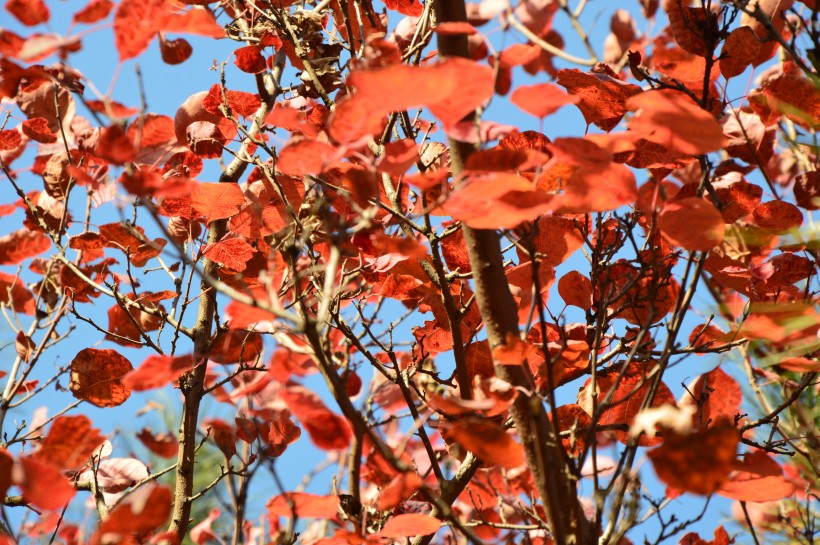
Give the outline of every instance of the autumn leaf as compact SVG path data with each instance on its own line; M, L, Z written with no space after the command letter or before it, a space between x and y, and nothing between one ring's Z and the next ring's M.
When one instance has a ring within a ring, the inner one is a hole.
M205 217L207 223L220 219L228 218L238 213L245 199L244 195L238 185L227 183L203 183L196 186L192 192L191 205L198 213Z
M261 48L257 45L249 45L238 49L234 51L235 58L234 63L241 71L252 74L259 74L267 69L265 58L261 55Z
M721 213L717 211L711 203L702 198L690 197L666 203L658 219L658 226L662 234L674 244L692 251L708 251L722 242L724 237L725 224Z
M99 407L114 407L120 405L126 401L130 395L131 391L123 382L123 378L133 369L132 364L123 356L116 351L111 349L86 348L80 351L71 362L71 379L68 387L76 398L89 402Z
M695 155L707 153L721 149L726 143L722 128L711 114L698 106L687 95L675 91L655 90L641 93L630 98L625 102L628 110L638 112L629 122L630 131L635 132L648 141L662 145L667 149L685 155Z
M704 495L715 493L726 482L733 467L740 434L729 420L723 419L713 426L690 435L681 435L671 432L665 432L663 444L647 453L660 479L674 489Z
M276 516L305 518L336 519L339 511L339 500L337 496L325 496L302 492L289 492L272 498L266 504L269 515Z
M416 513L396 515L389 519L381 529L379 535L390 538L407 538L419 535L428 535L436 533L441 526L441 522L433 516Z
M207 245L202 248L202 255L215 262L223 266L238 272L242 272L246 269L248 261L253 257L254 249L248 242L240 238L231 238Z
M293 384L279 392L281 397L293 415L297 417L315 445L324 450L335 450L348 448L352 437L352 431L348 422L345 418L330 411L318 396L314 393L301 386Z
M136 434L136 438L151 452L156 455L165 458L171 458L176 456L178 451L179 443L176 437L169 433L155 434L145 427L140 432Z
M37 256L51 248L51 239L44 233L23 228L0 237L0 265L15 265L31 257Z
M570 271L560 278L558 284L558 292L566 304L576 306L584 310L589 309L592 305L592 282L585 276L577 271Z
M451 216L464 222L471 227L479 229L497 229L514 228L526 221L534 220L551 209L551 197L533 186L532 182L520 176L504 173L472 175L459 189L450 194L443 208Z
M725 480L717 491L719 495L740 501L755 502L762 502L773 501L792 496L796 490L795 484L783 476L782 468L771 456L760 450L755 450L744 454L743 460L735 464L733 473Z
M76 493L76 489L68 479L62 475L59 469L50 464L42 462L33 456L22 456L16 462L16 466L12 474L13 484L20 487L26 500L36 506L45 510L55 510L64 508L70 501Z
M76 470L91 462L91 456L105 440L98 430L92 427L91 419L84 415L64 416L56 417L39 449L33 455L38 461L63 470Z
M576 104L580 102L581 98L577 95L569 95L561 90L556 86L552 84L539 84L528 86L519 86L513 92L510 98L513 103L524 111L538 118L543 118L553 113L562 107L568 104Z
M454 441L473 453L484 462L490 465L496 465L506 468L513 468L521 466L524 462L524 455L522 446L514 440L512 435L498 425L486 420L473 418L461 420L446 427L446 436L449 440Z
M176 380L193 367L193 358L191 354L182 356L171 356L153 355L146 358L140 366L126 375L122 382L125 387L135 391L143 391L162 387Z
M579 97L577 104L588 124L593 124L608 132L617 125L628 110L626 104L628 98L643 91L638 85L624 83L605 74L585 73L577 69L565 69L559 71L556 80L557 84L566 88L569 93Z

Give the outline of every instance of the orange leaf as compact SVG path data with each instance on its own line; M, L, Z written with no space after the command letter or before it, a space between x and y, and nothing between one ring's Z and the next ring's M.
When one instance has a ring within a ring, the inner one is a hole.
M73 485L61 474L60 470L53 466L42 462L31 456L23 456L16 461L18 465L13 472L14 484L21 488L25 499L40 508L47 510L62 509L73 497L76 491Z
M507 468L515 468L521 466L524 462L524 454L522 446L514 440L512 435L498 425L483 419L472 418L459 421L447 427L445 432L446 436L450 438L472 452L483 461L490 465L496 465Z
M281 516L291 518L295 517L301 518L336 519L339 511L339 500L337 496L324 496L301 492L287 492L287 493L273 497L265 505L270 516Z
M804 219L803 214L795 205L784 201L768 201L757 206L753 211L753 216L756 224L760 227L767 230L778 232L783 232L799 228L802 224Z
M330 411L317 394L300 385L292 384L282 390L280 396L290 410L301 422L315 445L324 450L337 450L347 448L350 444L352 433L349 423L345 418Z
M558 290L559 294L567 305L576 306L584 310L588 310L592 305L592 283L588 278L578 271L570 271L559 279L558 286Z
M580 100L577 104L582 113L587 124L593 124L608 132L617 125L627 111L626 102L628 98L643 91L638 85L624 83L605 74L585 73L577 69L565 69L559 71L556 80L559 85L565 87L570 94L579 96Z
M74 416L60 416L54 420L50 429L39 450L34 453L33 457L39 461L64 470L77 470L91 461L91 455L106 440L97 429L92 428L90 419L84 415L76 415Z
M166 6L166 0L123 0L117 8L114 18L114 33L115 43L121 62L136 57L146 50L152 40L169 16Z
M51 239L43 233L38 231L31 231L27 228L23 228L12 232L0 238L0 265L15 265L31 257L34 257L48 250L51 246Z
M759 54L761 46L761 42L757 37L751 27L747 26L741 26L731 31L724 43L719 62L719 67L722 75L727 79L742 74L748 66L755 62Z
M415 513L395 515L388 520L379 533L380 536L391 538L407 538L419 535L428 535L436 533L441 526L441 522L433 516Z
M721 487L717 490L717 494L740 501L763 502L779 500L793 495L797 491L794 483L783 476L782 469L776 461L763 451L755 450L754 452L744 454L742 462L737 463L735 469L737 469Z
M245 199L242 191L237 184L229 183L201 183L194 188L191 198L191 207L205 217L207 224L215 220L228 218L238 213Z
M334 147L325 143L307 139L301 139L290 143L280 151L276 165L277 169L281 172L293 176L318 175L331 160L336 151Z
M479 229L501 229L514 228L526 221L531 221L550 210L552 197L539 190L527 179L514 174L502 173L486 173L472 176L460 188L449 195L442 208L455 219L464 221L468 226Z
M265 58L261 54L261 47L257 45L249 45L238 49L234 51L235 57L234 63L241 71L252 74L257 74L265 71L267 67Z
M538 84L527 86L519 86L513 92L510 99L514 104L524 111L538 118L543 118L553 113L562 107L568 104L577 104L582 99L576 95L569 95L553 84Z
M669 150L685 155L697 155L719 150L727 143L721 127L712 115L698 106L687 95L676 91L655 90L641 93L628 99L626 105L629 110L638 112L629 122L630 130L646 140L662 145Z
M173 357L158 355L149 356L139 367L126 375L123 379L123 386L135 391L143 391L162 387L171 382L176 380L193 367L193 358L191 354Z
M742 401L742 393L739 385L736 380L727 374L719 366L708 373L699 376L696 381L687 390L692 394L686 393L681 405L695 405L699 411L692 417L696 425L704 428L709 422L713 423L721 418L728 419L733 419L739 411Z
M42 0L8 0L5 5L6 10L25 26L35 26L39 24L48 22L50 17L50 13L48 8Z
M664 207L658 219L658 226L664 236L672 243L691 251L708 251L723 241L725 226L722 214L715 209L711 203L701 198L690 197L679 200L668 202Z
M400 473L380 491L377 501L377 508L383 511L390 511L401 503L409 499L423 484L420 476L414 470L406 473Z
M491 68L463 58L449 58L436 64L419 67L397 64L373 70L353 72L346 83L357 90L356 98L366 99L369 108L382 114L422 106L428 107L433 114L441 120L446 128L452 127L493 95L494 89L493 72Z
M670 432L664 433L664 444L647 453L660 479L673 488L702 495L708 495L718 490L728 478L734 463L740 434L729 420L723 419L714 426L690 435L680 435Z
M75 397L89 402L99 407L113 407L122 404L129 398L131 391L123 382L123 377L133 369L132 364L117 351L110 349L103 349L87 348L79 352L71 362L71 372L69 388Z
M241 272L245 270L247 266L247 262L253 257L254 249L248 242L241 238L230 238L211 244L209 244L202 248L202 255L212 261L237 272Z

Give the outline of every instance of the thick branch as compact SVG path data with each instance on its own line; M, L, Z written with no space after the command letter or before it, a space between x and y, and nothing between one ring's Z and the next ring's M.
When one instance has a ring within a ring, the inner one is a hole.
M527 462L545 506L554 541L559 544L593 543L592 527L586 519L577 498L576 484L568 469L565 453L539 396L525 393L533 390L530 378L524 373L525 366L496 366L496 375L519 388L519 394L510 410L526 453ZM472 268L476 300L484 322L491 347L506 344L508 335L519 337L517 310L505 275L499 237L495 231L477 230L462 226ZM463 0L451 1L436 2L436 15L439 23L466 21L466 12ZM440 55L467 57L467 39L465 35L442 35L438 37ZM474 148L467 144L450 140L451 169L454 177L458 177L463 170L464 163Z

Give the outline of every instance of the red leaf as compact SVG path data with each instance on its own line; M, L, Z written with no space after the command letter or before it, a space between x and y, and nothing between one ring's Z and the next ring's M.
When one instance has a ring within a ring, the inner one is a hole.
M675 489L703 495L708 495L718 490L727 479L734 463L740 434L729 420L724 419L714 426L690 435L680 435L670 432L664 433L664 444L648 452L648 456L652 462L656 472L661 480Z
M37 142L47 144L57 142L57 136L50 131L48 120L42 117L35 117L23 121L21 128L22 132L31 139Z
M717 490L717 494L740 501L757 502L763 502L779 500L793 495L797 491L794 483L783 476L782 469L776 461L763 451L755 450L754 452L744 454L743 461L736 464L737 471Z
M640 412L649 393L651 363L639 363L635 362L630 364L621 377L620 364L595 377L597 386L593 385L592 378L588 379L579 395L579 403L591 416L595 416L592 410L592 396L597 395L597 409L600 413L599 424L604 425L611 424L632 425L636 415ZM659 407L664 404L675 405L675 398L665 383L661 382L650 406ZM660 439L642 435L639 441L640 446L652 446L660 443ZM621 442L626 443L630 439L625 431L610 432ZM606 406L602 408L601 404L606 399L610 400Z
M449 58L439 63L421 67L395 64L373 70L352 72L347 84L357 89L354 99L367 105L371 112L387 113L425 105L448 129L490 98L494 91L492 68L461 58Z
M322 142L306 139L301 139L290 143L280 151L276 165L277 169L281 172L293 176L318 175L331 160L336 151L334 147Z
M202 248L202 255L207 258L221 265L237 272L241 272L245 270L247 266L247 262L253 257L255 249L248 242L240 238L230 238L211 244L209 244Z
M15 347L18 357L25 362L28 362L33 354L36 346L33 340L21 329L16 336Z
M111 125L100 132L95 149L95 154L101 158L116 165L122 165L133 160L136 155L134 148L134 144L120 125Z
M759 227L772 231L779 232L783 232L799 228L802 224L804 219L803 214L795 205L782 201L768 201L757 206L753 211L753 215L755 222Z
M241 70L246 73L255 74L261 73L267 69L266 60L261 53L262 49L259 45L249 45L238 49L234 51L235 57L234 64Z
M683 199L669 202L665 205L658 219L658 226L664 236L673 243L691 251L708 251L723 241L725 225L722 215L714 207L711 203L701 198L689 197Z
M712 114L699 107L685 94L675 91L648 91L629 98L626 105L629 110L638 112L630 121L629 126L632 131L649 141L662 145L669 150L685 155L694 155L703 154L721 149L727 143L722 128Z
M39 508L46 510L62 509L73 497L76 491L74 487L61 473L58 469L51 465L42 462L31 456L25 456L17 459L17 466L13 471L13 482L22 489L24 498Z
M558 84L566 88L569 93L580 97L579 108L588 124L592 123L604 130L609 131L617 125L627 111L626 102L628 98L642 92L639 86L632 84L626 84L604 74L588 74L576 69L565 69L559 71L556 80Z
M166 0L123 0L117 8L114 18L114 29L115 45L118 51L120 60L124 61L136 57L146 50L151 41L170 16L166 6Z
M174 13L166 20L161 30L168 32L183 33L219 39L225 37L225 31L223 26L217 23L212 13L201 6L195 6L191 9L181 13ZM199 1L195 2L184 2L187 3L202 3Z
M252 117L261 106L261 101L259 95L240 91L225 90L225 99L223 99L222 92L222 87L215 83L209 90L207 95L202 102L202 107L208 112L214 115L221 116L220 106L227 100L228 105L233 115L239 115L246 118Z
M423 10L423 6L414 0L385 0L385 5L387 9L397 11L402 14L411 17L418 17L422 15Z
M172 40L166 40L161 34L160 39L160 46L161 58L166 64L173 65L181 64L191 57L193 50L189 42L183 38L179 38Z
M289 410L276 411L275 415L270 421L270 431L265 439L270 447L266 453L272 457L277 457L282 455L290 444L298 440L301 435L301 429L292 422Z
M339 500L337 496L324 496L302 492L289 492L273 497L267 502L266 506L269 516L280 516L290 518L296 517L301 518L336 519L339 511Z
M562 107L568 104L577 104L581 100L579 96L575 95L569 95L561 90L553 84L539 84L527 86L519 86L513 92L510 99L513 103L524 111L538 118L543 118L553 113Z
M101 523L96 533L92 536L91 545L100 545L104 543L127 543L133 538L133 534L145 534L155 530L160 526L166 523L171 511L172 499L172 493L170 488L157 485L147 485L127 495L126 499L110 512L109 517Z
M42 0L8 0L5 5L6 10L25 26L35 26L39 24L48 22L50 17L50 13L48 8Z
M0 130L0 151L12 150L18 147L22 142L22 138L21 134L18 130L10 129Z
M713 423L722 418L732 420L738 414L742 401L742 393L739 385L735 379L725 373L720 366L708 373L701 375L689 388L681 404L696 406L699 411L692 418L697 427L704 427L709 422Z
M760 53L761 43L750 26L742 26L732 30L725 40L720 57L719 64L721 74L727 79L741 74L745 71L747 67L754 63Z
M85 103L92 111L102 113L113 119L121 119L135 115L140 111L136 108L130 108L114 101L90 100Z
M797 205L807 210L815 210L820 209L820 172L815 171L811 171L800 174L796 177L793 189L794 194Z
M390 538L407 538L419 535L428 535L436 533L441 526L441 522L433 516L417 513L410 513L396 515L389 519L382 528L378 535Z
M292 412L301 422L315 445L324 450L337 450L347 448L350 443L352 435L350 425L346 419L330 411L316 394L299 385L293 384L283 389L280 393L281 398Z
M70 380L69 387L75 398L87 401L98 407L113 407L123 404L130 396L130 390L123 384L123 377L134 369L129 360L116 351L111 349L86 348L77 353L70 365Z
M37 256L51 248L51 239L43 233L38 231L31 231L28 229L25 228L12 232L0 238L0 265L12 265L17 264L29 258Z
M191 204L194 210L205 217L207 224L215 220L228 218L238 213L245 199L244 194L237 184L229 183L203 183L196 186L193 191Z
M790 61L783 64L783 75L767 81L762 90L769 106L781 113L791 120L807 128L816 128L820 120L820 96L814 83L803 75L801 70Z
M520 467L524 462L524 454L523 447L514 440L513 436L500 426L490 421L476 418L457 421L446 428L445 435L450 440L458 443L489 465L496 465L510 469Z
M154 434L148 429L144 427L136 436L150 452L158 456L165 458L171 458L176 456L178 452L179 442L173 434L168 433Z
M410 471L406 473L400 473L386 486L382 488L378 496L377 503L377 508L383 511L389 511L393 509L401 503L407 500L420 489L423 484L421 477L414 471Z
M30 315L34 315L35 311L35 304L34 297L28 289L26 289L21 280L17 277L0 271L0 304L11 306L15 312L20 312Z
M494 173L471 176L460 188L449 195L442 208L455 219L464 221L468 226L478 229L503 229L514 228L526 221L534 220L551 209L551 196L535 188L532 182L520 176L506 173Z
M570 271L559 279L558 286L558 292L566 304L576 306L584 310L588 310L592 305L592 283L588 278L578 271Z
M107 17L115 4L109 0L91 0L86 6L74 14L73 21L77 23L91 24L99 21Z
M60 416L55 418L49 431L40 448L33 456L39 461L63 470L77 470L91 461L91 456L105 440L97 429L92 428L91 420L86 415L77 415L73 416Z
M707 20L714 20L714 14L707 14L708 10L702 7L688 7L689 2L684 2L673 0L664 3L670 22L669 26L671 33L675 40L682 49L697 56L706 57L708 51L704 37L707 30Z
M169 356L155 355L150 356L136 369L125 376L122 381L124 386L134 391L143 391L162 387L169 383L178 379L186 372L193 368L193 355L186 355L173 357Z

